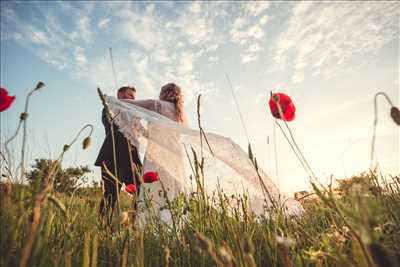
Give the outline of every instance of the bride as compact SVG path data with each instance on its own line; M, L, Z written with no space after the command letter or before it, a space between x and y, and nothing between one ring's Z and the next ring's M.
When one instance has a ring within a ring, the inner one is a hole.
M237 196L246 195L248 199L248 206L256 215L265 214L265 209L278 203L290 214L299 214L302 210L301 204L290 198L286 198L282 195L269 177L260 169L255 169L247 154L235 143L229 138L206 132L207 142L206 146L199 136L199 131L188 128L183 106L183 97L181 88L172 82L161 87L159 100L120 100L106 95L106 102L112 113L117 114L114 119L120 130L129 141L141 151L145 151L143 166L143 173L150 171L157 171L160 180L150 184L142 184L139 200L143 203L144 198L150 202L150 208L145 209L145 214L139 215L139 221L145 222L147 216L151 213L156 214L163 222L171 223L171 214L166 205L166 197L171 201L182 193L196 192L197 184L191 178L194 171L193 164L195 152L198 158L204 158L203 170L204 176L203 186L207 195L210 196L222 191L227 196Z
M178 196L181 192L185 192L185 177L183 157L180 144L180 136L178 131L168 129L157 123L148 122L146 138L148 139L143 165L143 173L150 171L156 171L162 182L155 182L150 184L142 183L141 193L139 199L143 205L145 195L151 203L149 208L165 222L170 222L171 215L168 209L163 207L166 206L163 185L169 199L172 200ZM125 101L135 105L157 113L183 126L187 126L187 122L183 104L184 104L182 92L180 87L173 83L169 83L161 87L159 100L127 100ZM137 139L138 133L135 134Z

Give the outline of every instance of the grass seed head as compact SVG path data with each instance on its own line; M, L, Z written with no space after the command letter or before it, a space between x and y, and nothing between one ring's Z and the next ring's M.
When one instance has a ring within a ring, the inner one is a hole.
M249 237L246 237L243 244L243 249L245 253L254 253L254 247L253 243Z
M284 246L285 247L290 247L294 245L295 243L295 242L292 238L280 236L277 235L276 238L276 242L280 245Z
M38 90L46 85L41 81L39 81L36 86L34 90Z
M124 211L126 212L122 212L120 216L120 224L124 226L128 226L129 224L129 216L128 212Z
M28 115L28 113L24 112L23 111L20 115L20 120L23 121L27 119Z
M206 237L200 233L196 232L195 235L198 241L199 241L199 245L202 250L207 251L211 251L212 249L212 242Z

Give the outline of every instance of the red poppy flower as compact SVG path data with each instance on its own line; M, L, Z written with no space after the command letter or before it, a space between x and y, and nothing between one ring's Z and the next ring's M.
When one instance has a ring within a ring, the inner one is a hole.
M272 93L269 102L269 104L272 115L276 118L281 119L287 121L292 121L295 117L295 113L296 109L291 99L288 95L281 93ZM283 118L281 118L277 104L278 102L279 104L282 112Z
M15 99L15 96L9 96L7 90L3 88L0 88L0 112L2 112L7 109L11 106Z
M137 189L135 184L129 184L125 186L125 191L129 193L129 194L133 194L137 192Z
M151 183L155 182L159 180L158 173L154 171L149 171L145 173L144 173L143 177L144 183Z

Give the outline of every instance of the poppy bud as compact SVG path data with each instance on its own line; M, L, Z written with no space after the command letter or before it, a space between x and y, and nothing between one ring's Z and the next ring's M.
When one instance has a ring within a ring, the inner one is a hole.
M82 145L83 149L85 149L89 147L91 143L91 139L89 135L88 137L87 137L83 140Z
M145 173L144 172L143 179L144 183L151 183L155 182L159 180L158 173L154 171L149 171Z
M64 152L66 152L70 147L70 146L66 144L65 146L64 144L63 151Z
M28 115L28 113L24 112L23 111L20 115L20 120L23 121L27 119Z
M10 107L15 100L15 96L9 96L7 90L3 88L0 88L0 112L2 112Z
M36 86L34 90L38 90L46 85L42 82L40 81L39 81Z
M398 125L400 125L400 111L397 107L393 106L391 109L390 114L394 122Z

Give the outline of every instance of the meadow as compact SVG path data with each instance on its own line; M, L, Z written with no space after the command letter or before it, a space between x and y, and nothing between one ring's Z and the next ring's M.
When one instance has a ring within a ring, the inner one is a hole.
M198 192L172 201L167 199L168 207L173 213L173 226L166 225L152 217L144 228L139 228L135 221L134 200L123 193L120 194L119 210L113 218L112 223L108 224L99 217L98 210L102 187L81 187L71 192L61 193L54 190L55 180L60 169L58 165L69 148L77 142L79 135L65 146L45 174L38 175L31 184L1 183L0 234L0 266L203 266L382 266L400 266L400 177L381 175L377 167L342 182L338 188L313 182L313 194L301 199L305 211L300 216L289 216L280 208L266 207L265 216L255 216L245 207L246 197L242 196L234 207L223 192L218 192L213 200L216 204L210 205L210 197L202 193L200 185ZM195 163L195 180L202 181L201 160ZM19 128L24 129L28 110L21 114ZM22 179L27 168L23 162L20 168ZM90 143L88 137L83 140L83 148L87 148ZM3 175L18 175L10 170Z
M317 198L302 201L305 209L304 214L298 217L288 217L281 213L273 213L272 217L254 217L240 207L233 208L233 213L228 213L225 207L218 211L207 205L202 199L195 196L171 203L173 213L180 226L175 228L168 227L154 219L143 229L138 229L133 220L132 199L121 193L121 216L115 216L111 227L98 218L98 206L101 195L101 188L86 189L73 195L54 194L43 206L27 266L383 266L397 266L400 262L400 197L399 193L400 179L396 176L391 184L369 186L377 177L372 173L361 178L369 183L354 183L339 200L333 191L322 192L317 189ZM13 186L11 192L2 196L1 213L0 252L0 266L17 266L20 262L31 231L32 218L35 197L38 193L25 186ZM224 197L220 196L220 206L224 207Z

